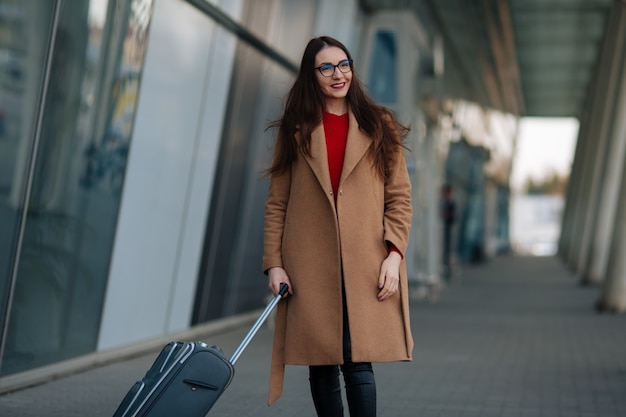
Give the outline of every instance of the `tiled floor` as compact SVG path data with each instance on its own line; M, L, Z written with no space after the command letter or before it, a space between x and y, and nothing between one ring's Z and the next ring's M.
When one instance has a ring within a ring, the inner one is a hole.
M592 308L600 289L579 286L573 276L557 258L500 257L478 266L465 266L457 280L443 289L437 302L415 301L412 306L412 326L415 343L414 361L409 363L375 364L379 416L396 417L626 417L626 315L599 315ZM111 416L130 385L143 375L155 356L153 352L139 358L115 363L0 397L0 416L35 417ZM209 414L222 417L269 416L314 417L314 413L309 394L306 367L288 367L284 395L272 408L265 406L272 334L268 328L263 328L237 364L234 381ZM223 334L207 336L207 343L219 345L226 352L232 352L248 329L247 325Z

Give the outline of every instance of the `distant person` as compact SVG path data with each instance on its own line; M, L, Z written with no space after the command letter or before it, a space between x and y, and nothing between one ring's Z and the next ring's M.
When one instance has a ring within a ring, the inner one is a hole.
M289 293L278 308L274 340L269 405L278 399L282 392L285 365L308 365L311 395L318 417L343 417L340 371L343 375L350 417L376 417L376 388L372 362L408 361L412 359L413 340L410 332L407 273L403 258L407 248L412 215L411 186L405 161L403 141L408 131L387 108L375 104L366 94L353 69L352 57L344 45L335 39L324 36L310 40L304 51L297 77L287 96L284 115L270 126L278 129L273 163L267 172L271 178L265 209L263 270L269 277L269 289L277 295L281 283L289 283Z
M445 184L441 190L440 215L443 225L443 247L442 260L446 277L449 278L451 273L451 255L452 231L456 218L456 206L453 195L453 189L451 185Z

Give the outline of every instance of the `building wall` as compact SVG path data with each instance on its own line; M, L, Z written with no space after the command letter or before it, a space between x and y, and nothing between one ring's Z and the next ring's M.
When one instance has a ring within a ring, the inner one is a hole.
M191 5L179 0L160 0L155 3L150 25L149 40L142 76L138 107L129 155L104 309L97 349L116 347L184 329L189 325L207 215L217 164L217 159L233 66L236 38ZM229 1L229 11L236 17L241 11L242 2Z
M4 285L0 300L2 336L0 340L1 375L13 374L89 353L96 350L126 163L131 137L151 3L145 0L130 0L122 2L79 2L69 8L64 1L6 0L0 9L3 14L0 44L3 56L11 55L11 78L2 83L0 95L0 112L4 113L7 127L2 139L3 145L0 166L9 167L3 174L0 195L2 255L0 271Z

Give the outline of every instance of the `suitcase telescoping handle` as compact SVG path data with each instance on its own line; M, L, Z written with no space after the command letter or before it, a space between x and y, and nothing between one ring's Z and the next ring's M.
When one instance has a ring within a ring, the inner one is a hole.
M261 314L235 351L229 360L230 363L234 365L237 361L252 339L275 307L288 290L289 287L286 283L282 283L278 294L274 297Z

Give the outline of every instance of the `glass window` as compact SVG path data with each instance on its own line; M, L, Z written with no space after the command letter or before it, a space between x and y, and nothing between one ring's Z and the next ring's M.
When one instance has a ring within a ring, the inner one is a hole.
M13 283L12 279L18 245L29 167L37 116L37 103L40 96L48 41L52 26L52 18L54 11L55 2L45 2L36 7L29 8L27 2L16 0L7 0L0 3L0 326L6 325L10 291Z
M15 0L8 2L14 12L10 30L31 34L22 38L23 70L12 85L14 99L20 110L6 116L13 145L10 154L2 152L2 158L10 158L15 167L7 183L0 190L1 209L10 214L1 221L12 231L6 253L12 254L1 264L8 275L15 265L16 275L1 368L3 376L95 351L134 114L152 0L84 1L60 9L59 17L54 21L55 1L48 8L32 7L31 1ZM16 232L21 213L20 206L27 207L23 221L23 235ZM50 58L47 74L43 72L46 63L41 59L47 52ZM31 131L37 117L40 121L40 131Z
M380 104L390 105L397 102L397 52L395 34L389 31L380 31L375 35L372 57L369 70L368 90L373 99Z

